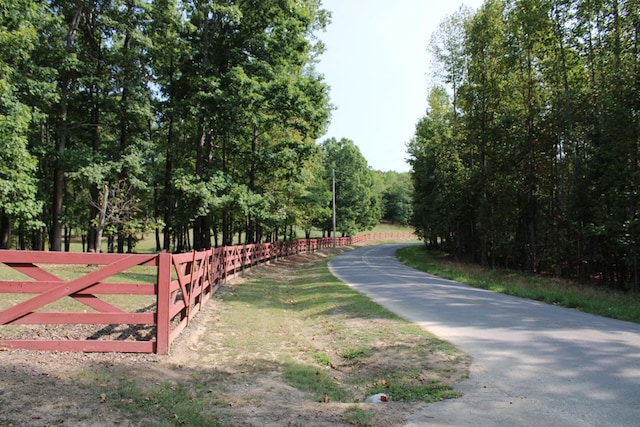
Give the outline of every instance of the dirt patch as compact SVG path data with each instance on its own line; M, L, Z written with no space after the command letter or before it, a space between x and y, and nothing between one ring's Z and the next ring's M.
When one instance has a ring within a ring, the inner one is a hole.
M411 414L424 408L425 403L399 402L364 404L364 390L356 390L353 399L346 403L326 398L319 399L284 380L282 353L291 347L301 348L289 363L296 368L300 357L329 349L337 338L327 331L331 325L321 325L325 332L294 317L282 325L265 325L254 328L256 337L246 337L246 349L225 347L225 334L234 333L221 324L227 309L224 299L233 296L235 287L254 279L286 281L293 269L327 258L327 252L286 258L276 263L256 268L222 288L174 343L168 356L140 354L43 352L16 350L0 351L0 426L113 426L156 425L159 418L167 425L184 425L179 412L160 414L167 404L148 404L161 396L163 389L193 393L190 399L202 403L201 409L225 426L346 426L355 424L380 426L399 425ZM397 342L379 342L365 360L337 356L334 350L327 350L328 364L318 368L317 375L325 375L337 383L348 382L350 377L362 369L384 382L387 373L400 366L417 362L411 358L420 357L416 376L426 384L432 381L454 384L467 375L468 361L461 354L435 350L416 352L410 338ZM385 319L364 320L355 318L345 321L346 329L357 330L364 327L389 327ZM355 406L364 409L369 416L364 422L344 417ZM260 335L273 334L281 338L267 349L261 346ZM148 418L141 411L149 411Z

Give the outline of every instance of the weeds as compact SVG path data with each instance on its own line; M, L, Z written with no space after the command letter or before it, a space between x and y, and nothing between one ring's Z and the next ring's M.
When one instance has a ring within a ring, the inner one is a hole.
M314 401L333 401L342 402L348 399L347 393L325 370L319 369L316 366L303 364L290 361L282 365L282 376L289 384L298 389L303 391L312 392Z
M348 423L353 425L362 426L369 426L373 425L373 421L375 416L373 412L364 409L357 405L352 405L347 408L343 414L343 420Z
M416 401L431 402L459 397L461 394L450 386L441 383L436 381L423 384L418 380L413 380L404 376L397 381L393 380L389 381L379 381L368 389L368 394L384 393L391 396L396 401Z
M108 405L116 412L126 414L128 419L136 421L136 425L145 426L176 426L181 425L209 427L221 427L222 425L215 416L210 413L210 409L215 399L211 394L204 391L204 387L196 380L187 384L164 382L145 385L134 379L123 377L115 377L112 372L105 370L82 371L79 376L85 380L89 393L93 393L102 405Z

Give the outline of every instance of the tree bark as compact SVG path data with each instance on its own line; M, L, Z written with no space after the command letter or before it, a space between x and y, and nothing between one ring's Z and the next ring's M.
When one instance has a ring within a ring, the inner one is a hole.
M108 203L109 195L109 188L107 184L105 184L103 189L103 193L99 209L98 214L96 229L96 239L95 252L100 254L101 250L101 243L104 230L106 223L106 219Z
M11 218L2 211L0 213L0 249L10 249L11 237L11 229L12 223Z
M52 202L52 217L50 239L50 251L61 251L62 247L62 224L60 220L63 211L64 189L65 185L64 168L62 157L66 148L67 132L67 123L68 101L69 94L72 77L70 72L66 72L64 76L59 83L60 95L60 101L57 114L56 150L57 156L54 168ZM69 54L74 43L81 17L84 9L81 7L76 10L68 31L66 41L66 50Z

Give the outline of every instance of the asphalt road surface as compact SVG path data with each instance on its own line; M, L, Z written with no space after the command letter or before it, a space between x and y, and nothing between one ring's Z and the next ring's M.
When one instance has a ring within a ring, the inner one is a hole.
M469 379L462 381L456 388L464 393L461 398L432 404L409 420L406 426L522 426L567 427L640 426L640 325L608 319L554 306L477 289L406 267L395 259L395 252L402 244L362 248L336 256L328 265L335 276L400 316L421 326L472 356L473 360Z

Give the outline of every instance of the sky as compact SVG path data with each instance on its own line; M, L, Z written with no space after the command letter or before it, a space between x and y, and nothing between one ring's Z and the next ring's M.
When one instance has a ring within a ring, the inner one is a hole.
M326 32L317 34L327 47L317 67L329 86L331 102L335 109L327 132L319 141L332 137L349 139L356 143L372 170L406 172L411 169L407 162L406 144L412 139L418 120L426 113L428 92L433 80L429 64L431 57L427 50L431 36L443 19L454 13L464 4L474 9L479 8L484 0L322 0L322 6L333 14Z

